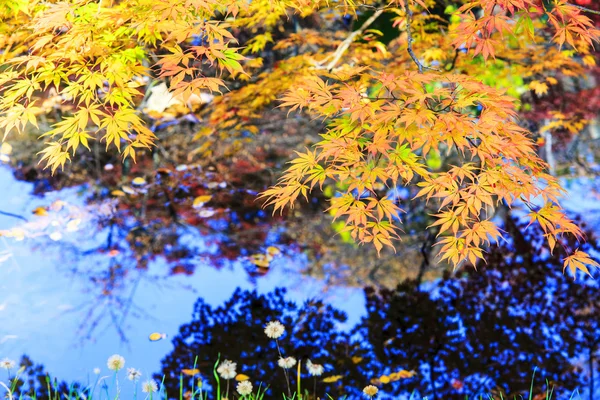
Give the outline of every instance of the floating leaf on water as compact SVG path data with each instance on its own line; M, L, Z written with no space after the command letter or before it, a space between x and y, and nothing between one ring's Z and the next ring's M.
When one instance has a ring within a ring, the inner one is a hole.
M135 190L132 188L128 186L122 186L122 191L127 194L133 195L137 194Z
M273 256L279 255L281 252L277 247L273 246L269 246L266 251L268 255Z
M11 253L5 252L4 253L0 253L0 263L2 263L9 259L12 255Z
M212 181L207 184L207 188L211 189L215 189L218 188L223 189L227 187L227 183L223 181L224 182L216 182Z
M7 156L9 156L12 152L12 145L11 145L7 142L3 142L1 146L0 147L0 154Z
M241 374L237 374L235 378L236 381L245 381L250 379L250 377L244 374L240 373Z
M351 359L354 364L356 364L360 363L363 359L362 357L357 356L353 356Z
M38 207L33 210L32 209L32 214L36 215L37 216L47 216L48 214L48 212L46 208L44 207Z
M156 332L149 334L149 340L152 341L158 341L166 338L166 334L165 333L161 333Z
M268 255L263 254L254 254L249 257L249 261L255 265L259 267L265 268L269 268L271 259Z
M333 376L327 377L322 380L322 382L327 383L332 383L337 381L343 378L343 375L335 375Z
M398 373L399 378L403 379L412 378L415 374L416 376L416 372L414 371L400 370L402 371L398 371L397 375Z
M57 241L61 240L63 236L61 232L56 231L52 233L49 236L53 241Z
M81 219L72 219L74 220L70 220L66 225L66 230L69 232L73 232L78 230L81 222Z
M50 204L49 209L53 211L59 211L67 205L67 203L61 200L57 200Z
M121 197L126 195L126 193L120 190L113 190L111 193L111 195L118 197Z
M198 369L183 369L181 370L182 374L183 374L187 376L194 376L199 374L200 372L200 370Z
M141 177L137 177L132 180L132 184L137 185L139 186L144 185L147 183L145 179Z
M0 236L11 237L15 239L17 241L21 241L25 239L26 233L22 228L14 228L10 230L8 230L0 231Z
M200 208L206 203L211 200L212 196L213 195L203 195L195 198L192 205L193 208Z
M198 215L203 218L208 218L212 216L216 213L216 211L211 209L203 209L198 212Z

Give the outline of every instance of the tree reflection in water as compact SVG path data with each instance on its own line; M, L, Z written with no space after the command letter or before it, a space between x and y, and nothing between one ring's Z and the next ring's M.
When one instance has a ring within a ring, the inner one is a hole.
M599 284L589 277L581 277L575 282L562 273L559 250L553 255L542 245L532 240L540 232L524 231L524 227L510 219L507 226L509 241L491 249L487 265L476 271L467 270L458 277L448 273L434 284L419 287L415 281L407 280L394 290L365 289L368 315L348 334L335 326L344 320L344 314L317 301L298 306L286 301L281 289L264 296L253 292L238 291L224 306L213 308L199 298L191 323L181 326L180 333L174 340L175 350L162 361L168 391L175 393L181 369L192 368L196 354L204 373L209 373L214 362L219 356L239 362L239 370L253 379L267 382L274 395L285 391L283 373L276 363L277 345L263 334L263 326L268 321L279 318L289 329L282 342L285 354L326 364L326 376L343 375L341 379L333 383L319 383L319 393L359 395L362 388L371 381L379 383L383 395L396 397L413 393L433 399L464 399L467 394L490 393L507 398L528 392L533 372L537 367L536 393L545 391L546 379L556 395L569 394L576 388L592 393L600 333ZM378 378L404 369L418 372L413 377L386 383ZM599 251L594 239L590 238L587 250ZM303 368L304 385L310 381Z
M325 365L325 374L319 378L317 394L323 398L323 394L359 396L364 385L375 382L381 389L381 397L397 398L414 393L420 398L452 400L485 393L511 398L528 392L533 372L537 367L536 393L544 392L547 379L557 398L578 388L593 400L595 396L600 338L600 283L592 278L581 276L575 281L563 274L560 260L562 248L558 246L553 255L535 238L541 234L512 219L506 219L507 241L489 249L488 264L475 270L466 269L458 274L445 273L443 278L420 285L414 280L406 280L394 289L365 288L367 313L360 323L348 332L340 328L347 316L331 306L316 300L299 305L287 300L283 289L266 294L238 289L224 305L212 308L203 298L197 300L191 322L181 326L179 334L173 338L174 350L162 360L162 370L155 375L161 379L164 374L167 391L178 396L181 370L193 368L195 360L208 386L212 380L212 368L217 359L230 359L238 363L238 371L249 376L256 383L265 381L274 397L287 391L283 371L277 366L278 352L276 343L263 333L265 322L277 319L286 325L287 333L280 341L284 355ZM34 384L43 382L43 369L29 367L27 374ZM597 255L600 249L596 239L590 235L584 250ZM415 371L415 376L389 381L400 370ZM312 393L312 382L303 366L302 385ZM321 378L338 376L336 382L323 382ZM191 389L191 378L186 378L184 391ZM19 386L19 392L28 392L27 386ZM563 246L574 247L576 243L564 242ZM294 388L296 372L291 373Z
M276 342L265 335L263 331L266 321L279 320L287 327L286 334L280 340L283 356L295 356L303 362L308 358L325 366L326 375L344 374L344 378L335 385L327 385L328 393L344 393L342 383L359 381L365 372L362 366L354 364L352 357L367 358L367 349L358 340L353 340L350 334L339 330L336 325L347 318L343 313L319 301L309 301L300 306L285 300L285 290L278 289L265 296L252 291L237 291L224 306L213 308L200 298L194 308L193 320L180 328L180 334L172 340L176 349L162 361L163 373L166 377L165 382L168 392L177 391L180 371L184 368L192 368L197 354L199 365L208 378L212 373L212 366L217 358L233 360L238 363L238 371L251 377L253 381L262 380L268 384L272 393L277 394L287 392L283 370L277 365L278 353ZM303 375L307 375L303 366Z

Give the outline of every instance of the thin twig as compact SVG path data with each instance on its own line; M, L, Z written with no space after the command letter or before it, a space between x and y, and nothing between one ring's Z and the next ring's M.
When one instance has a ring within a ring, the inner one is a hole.
M364 8L373 9L377 9L377 7L373 5L364 4L360 4L352 7L348 7L347 5L339 5L332 7L335 8L346 8L344 9L352 8L354 9L364 7Z
M352 32L338 47L334 53L332 61L325 68L330 71L334 68L356 37L362 34L384 11L384 9L379 9L369 18L368 18L358 30Z
M419 71L419 73L423 73L424 66L419 61L415 54L412 46L413 40L411 28L411 22L413 14L410 8L410 4L408 0L405 1L406 22L407 26L406 25L406 30L408 38L408 44L407 49L410 56L417 66Z
M29 221L24 217L20 215L9 212L1 211L0 209L0 215L5 215L5 216L17 218L27 222Z
M450 64L447 64L445 68L447 72L453 70L456 64L460 52L461 51L457 48L456 47L454 56Z
M425 69L436 71L440 71L434 68L424 66L418 59L415 54L412 46L413 40L411 28L412 17L413 15L411 8L410 10L410 5L409 0L405 0L405 5L406 19L407 25L406 30L408 38L408 44L407 49L410 56L417 66L420 74L424 72L422 71Z
M574 4L569 3L565 3L565 4L576 8L582 11L587 12L598 15L600 15L600 10L596 10L590 9L586 7Z

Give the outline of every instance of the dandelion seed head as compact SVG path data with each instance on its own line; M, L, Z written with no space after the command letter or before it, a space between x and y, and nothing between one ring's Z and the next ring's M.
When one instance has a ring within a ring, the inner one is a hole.
M229 360L223 360L225 361L221 362L217 369L217 371L222 378L227 380L232 379L237 375L236 370L237 364Z
M125 359L121 356L117 354L114 354L108 358L107 365L110 370L117 371L123 368L125 364Z
M375 396L378 392L378 388L377 387L372 385L368 385L363 389L363 393L369 397L371 398Z
M272 339L277 339L282 336L285 332L285 326L278 321L271 321L266 324L264 331L267 336Z
M145 381L142 385L142 392L147 393L153 393L157 391L158 390L158 386L156 381L152 379Z
M127 371L127 378L131 381L137 381L142 375L142 373L134 368L128 368Z
M313 364L309 358L306 363L307 368L311 376L318 376L322 375L324 371L324 367L320 364Z
M278 364L281 368L288 369L293 367L296 363L297 362L295 358L293 357L287 357L285 358L279 358L278 363Z
M6 358L4 358L4 359L0 361L0 368L3 368L8 370L13 368L16 366L16 362L13 360Z
M252 393L253 387L250 381L242 381L237 384L237 391L240 395L244 396L248 395Z

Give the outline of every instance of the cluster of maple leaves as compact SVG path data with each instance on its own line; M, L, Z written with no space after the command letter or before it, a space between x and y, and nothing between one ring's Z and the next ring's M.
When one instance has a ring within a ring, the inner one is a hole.
M387 190L405 185L419 185L419 196L436 203L433 228L439 237L440 258L455 266L482 259L485 247L502 236L493 219L498 206L527 206L531 222L539 223L552 250L565 234L582 238L582 233L559 206L558 197L564 192L541 158L527 130L519 126L516 99L480 80L493 64L506 79L527 78L532 89L540 95L564 76L574 76L595 65L593 43L599 40L600 32L586 14L595 11L563 0L467 0L449 4L442 13L436 0L353 1L271 0L246 1L236 0L65 0L61 1L7 0L0 7L0 63L0 125L6 138L12 131L23 132L28 124L49 123L43 101L51 97L72 108L41 134L47 142L40 157L53 171L64 166L81 146L89 148L89 140L103 141L134 160L137 152L155 145L157 138L142 114L146 92L159 81L167 81L171 92L185 101L203 92L221 93L203 115L204 126L196 139L210 143L211 133L235 135L245 131L254 132L264 110L277 104L328 121L320 142L295 158L277 185L261 194L277 211L326 183L335 182L337 193L331 197L331 213L345 221L345 228L357 242L372 243L379 250L399 238L402 211ZM582 251L569 248L563 264L573 272L598 264ZM444 154L457 164L434 169L429 161L432 155ZM382 27L395 32L387 40ZM385 15L389 24L375 28Z

